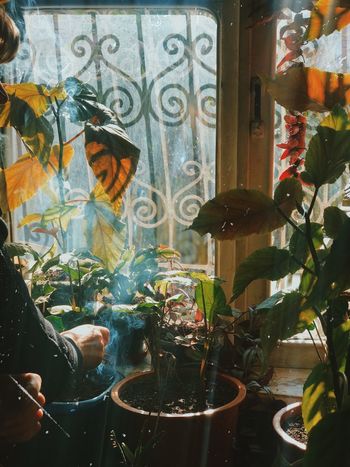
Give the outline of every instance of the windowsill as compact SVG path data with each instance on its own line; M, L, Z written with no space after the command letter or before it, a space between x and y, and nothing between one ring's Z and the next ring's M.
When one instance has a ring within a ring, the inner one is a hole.
M274 368L274 374L270 382L269 387L271 391L276 399L281 399L288 404L295 402L301 401L303 392L303 386L305 381L310 373L310 369L306 369L284 368Z

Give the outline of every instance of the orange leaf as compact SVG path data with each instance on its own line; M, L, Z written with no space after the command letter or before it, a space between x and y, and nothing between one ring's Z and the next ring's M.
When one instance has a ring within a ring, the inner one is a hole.
M106 145L94 142L93 142L86 145L86 153L87 159L95 175L100 182L114 207L118 212L121 202L121 197L129 183L133 174L133 169L131 161L129 158L116 159Z
M0 171L0 191L2 194L0 201L0 206L3 211L9 210L13 210L34 196L38 191L42 187L53 177L58 168L58 162L59 146L54 146L51 151L49 162L46 171L38 159L32 157L28 154L23 155L18 161L7 168ZM63 163L65 168L70 162L74 153L73 147L67 144L64 148Z
M291 67L283 74L279 74L272 80L267 78L265 81L268 92L272 95L279 104L289 110L302 112L308 110L319 112L325 112L333 109L336 104L343 106L350 103L350 74L340 74L327 72L314 68L310 68L298 65Z
M109 109L101 104L94 104L95 116L85 125L85 137L86 141L85 146L87 160L93 171L116 210L118 210L122 197L132 178L136 171L139 157L139 149L135 146L121 126L116 115Z
M328 35L336 30L340 30L350 24L350 2L347 0L318 0L314 6L314 8L311 13L310 21L308 30L306 34L306 40L314 40L319 38L323 35Z

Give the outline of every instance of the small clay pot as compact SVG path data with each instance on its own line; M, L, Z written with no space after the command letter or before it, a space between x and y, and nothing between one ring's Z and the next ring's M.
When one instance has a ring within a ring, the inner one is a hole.
M280 442L280 446L281 454L285 460L291 464L293 464L302 459L303 459L306 449L306 445L296 440L287 434L283 427L288 424L288 419L293 418L297 416L301 416L301 402L296 402L285 407L278 411L275 415L273 419L273 426L278 435Z

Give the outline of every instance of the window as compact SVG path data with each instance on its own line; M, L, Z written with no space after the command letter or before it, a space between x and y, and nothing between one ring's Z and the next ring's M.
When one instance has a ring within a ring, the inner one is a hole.
M203 203L214 195L216 187L217 105L217 73L219 29L217 15L205 8L119 7L114 5L107 7L81 8L74 7L29 9L25 10L26 38L17 59L3 69L4 82L33 82L53 85L69 76L74 76L89 84L101 101L116 112L130 136L141 149L141 158L135 178L125 197L122 217L128 228L128 244L138 247L165 243L180 250L184 263L214 272L214 242L186 229ZM73 143L76 151L81 152L69 168L70 196L87 196L94 183L94 179L86 162L81 143ZM41 192L14 212L13 227L25 215L48 205L47 193ZM50 239L25 228L13 230L15 238L47 247ZM82 219L73 221L69 237L69 249L83 246L80 231ZM23 150L11 132L11 150L6 154L7 164L15 160ZM65 139L69 139L80 130L72 124L64 126Z

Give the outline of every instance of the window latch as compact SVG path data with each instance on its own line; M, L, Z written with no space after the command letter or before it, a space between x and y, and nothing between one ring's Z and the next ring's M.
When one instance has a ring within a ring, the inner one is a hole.
M254 76L251 80L251 94L252 100L251 98L252 106L252 118L250 122L250 135L255 138L262 138L264 135L264 124L261 117L261 88L262 90L261 80L258 76Z

